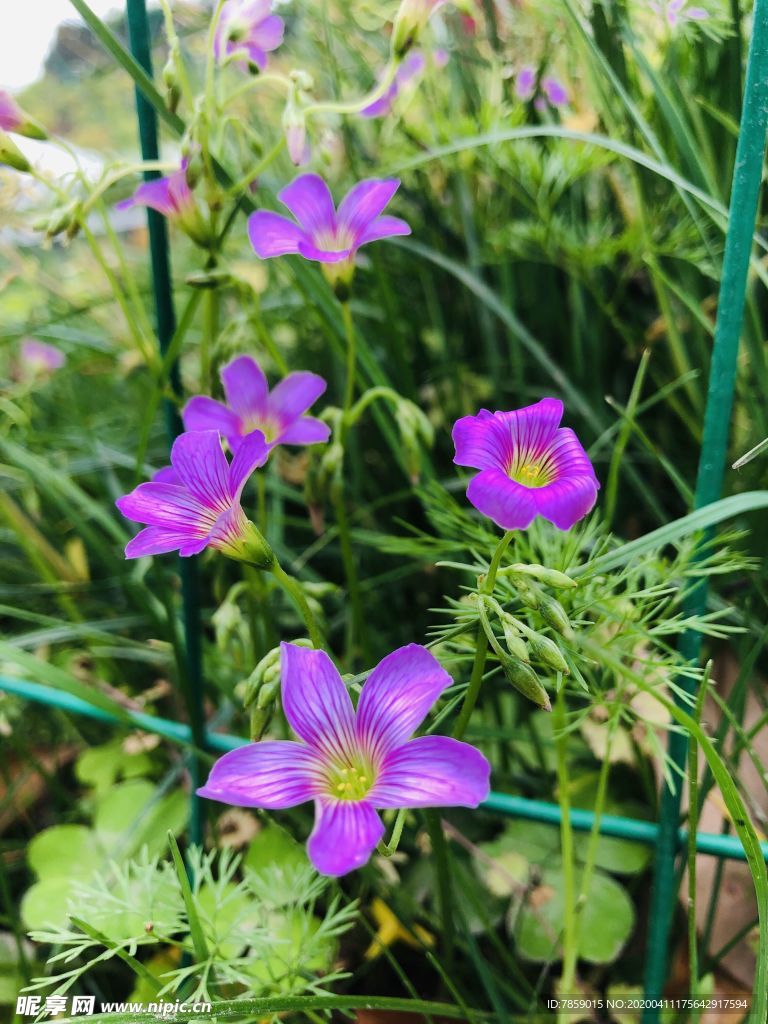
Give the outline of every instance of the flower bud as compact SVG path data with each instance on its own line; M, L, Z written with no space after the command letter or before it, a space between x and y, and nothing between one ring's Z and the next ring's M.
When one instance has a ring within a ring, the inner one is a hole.
M403 58L417 42L421 33L433 11L445 1L443 0L402 0L400 7L395 18L392 37L392 52L398 60Z
M528 639L533 656L546 665L566 675L570 674L570 670L557 644L550 638L535 632L531 630Z
M509 681L520 693L539 707L546 711L551 711L551 703L545 690L533 669L526 663L512 656L506 656L502 661L502 666L506 677Z
M535 609L539 608L544 594L535 584L529 582L523 575L514 579L514 584L518 595L523 604L528 608Z
M516 628L506 616L502 621L506 646L512 656L523 662L528 663L530 658L528 647Z
M238 524L237 532L218 545L220 550L229 557L239 561L243 561L260 569L268 569L274 564L274 553L266 540L252 522L243 517L245 521Z
M31 166L26 158L13 141L4 131L0 130L0 164L9 166L14 169L21 172L27 172L31 170Z
M522 564L518 563L503 569L501 573L510 575L511 577L526 576L534 577L544 583L557 589L571 589L577 586L577 581L559 571L536 564Z
M574 634L570 621L563 607L560 602L546 594L541 593L539 597L539 610L545 622L554 630L567 639L572 639Z

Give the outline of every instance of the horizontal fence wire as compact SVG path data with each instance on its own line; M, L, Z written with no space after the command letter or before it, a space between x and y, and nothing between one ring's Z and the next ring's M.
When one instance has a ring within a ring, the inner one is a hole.
M125 708L118 714L90 704L81 698L58 689L17 678L0 676L0 691L16 695L30 701L126 728L138 728L184 745L193 745L192 730L187 725ZM556 826L561 824L561 808L555 804L510 794L492 792L480 809L507 817L514 817ZM601 835L628 840L656 847L660 827L654 822L615 815L602 814L599 819L598 830ZM746 860L744 850L737 836L711 833L696 833L697 852L726 859ZM226 752L246 745L249 741L241 737L208 731L205 736L205 748L211 751ZM594 828L596 815L591 811L571 808L570 813L571 826L578 831L587 832ZM681 828L677 834L678 847L684 848L688 840L688 831ZM760 844L764 858L768 861L768 841Z

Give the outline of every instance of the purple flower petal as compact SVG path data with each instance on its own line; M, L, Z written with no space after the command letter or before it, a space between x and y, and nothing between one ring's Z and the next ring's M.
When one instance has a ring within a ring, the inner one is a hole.
M378 218L370 224L358 239L358 247L387 237L409 235L411 234L411 228L405 221L397 217L384 215Z
M489 794L490 764L478 750L468 744L444 736L425 736L414 739L391 751L386 755L377 780L367 799L375 808L389 808L449 806L477 807Z
M233 458L229 471L228 489L233 499L238 501L246 482L255 469L265 464L271 450L262 432L258 430L254 430L241 439Z
M268 384L266 377L255 359L247 355L243 355L234 359L221 369L220 375L228 405L241 420L256 419L263 419L267 412Z
M316 805L316 822L308 843L308 851L311 861L320 873L331 876L341 876L365 864L384 833L384 826L374 808L367 802L317 800Z
M230 505L232 496L229 487L229 466L221 446L220 436L217 431L195 431L181 434L172 445L171 462L185 486L195 498L211 510L225 511Z
M498 418L482 410L479 415L460 418L453 426L452 437L456 450L454 464L480 469L505 468L510 457L509 432Z
M532 491L538 513L562 530L568 530L578 521L588 514L595 505L599 486L593 476L568 477Z
M686 8L685 17L690 20L702 21L709 19L709 12L704 9L696 7Z
M556 78L552 75L543 77L542 84L542 88L547 98L552 105L556 107L567 105L569 101L569 96L567 91L563 84Z
M284 22L281 16L274 15L270 15L259 22L255 28L252 37L253 42L264 51L268 52L276 49L282 44L284 36Z
M499 412L494 415L508 427L512 453L522 462L542 455L548 448L554 438L563 414L563 403L558 399L547 397L534 404L512 412Z
M313 417L303 417L287 427L278 437L281 444L304 445L327 442L330 437L330 426Z
M535 89L536 81L536 68L530 65L522 67L516 78L515 87L515 93L518 98L522 100L527 100L532 97Z
M307 371L292 372L275 386L268 398L268 414L282 425L287 426L297 419L326 391L327 385L326 381L318 375Z
M308 241L303 241L299 243L299 254L309 260L325 263L339 263L351 258L353 254L351 248L341 249L322 249Z
M289 254L299 253L299 245L305 238L303 230L287 218L273 212L261 210L251 214L247 221L249 238L256 255L263 259Z
M56 347L32 338L27 338L22 342L20 351L21 359L27 369L34 373L39 372L51 373L61 368L66 362L66 355Z
M4 90L0 90L0 130L8 132L12 132L23 124L24 120L24 115L17 103L9 93Z
M303 174L295 179L278 194L278 198L290 211L308 236L313 236L317 233L333 233L336 220L333 200L327 185L323 179L315 174Z
M207 535L203 537L195 539L187 539L179 546L179 555L182 557L191 557L200 553L212 543L211 536Z
M452 681L450 676L428 650L420 645L410 644L391 653L374 668L363 686L357 709L357 728L361 743L373 760L407 740L421 723L431 707L443 691Z
M152 482L159 483L166 483L178 486L183 486L178 475L172 466L166 466L157 471L152 478Z
M347 231L354 241L355 246L374 220L380 215L392 198L400 185L399 179L371 179L360 182L351 189L339 206L337 217L340 230Z
M331 757L344 760L354 747L355 729L355 715L351 699L338 671L328 655L323 650L313 650L286 643L281 643L281 671L283 708L288 722L295 733L306 742Z
M391 112L399 91L397 83L393 82L379 98L365 107L360 112L362 117L367 118L373 118L383 116Z
M162 527L154 526L148 526L139 532L128 544L125 549L125 557L130 559L167 553L179 549L189 542L189 535L180 531L176 531Z
M130 493L118 499L116 505L120 511L127 519L144 524L167 527L175 531L199 536L205 522L210 519L210 511L182 486L153 481L140 484Z
M182 417L185 429L189 431L216 430L227 438L239 433L239 421L237 416L223 404L207 396L196 396L189 400L183 410Z
M295 806L314 799L320 791L322 776L322 767L315 752L305 745L290 741L264 741L239 748L227 753L214 764L206 784L196 791L199 796L237 806L279 809Z
M527 528L536 516L538 510L534 497L535 489L526 487L510 478L506 473L498 469L488 468L483 470L470 481L467 491L467 498L473 506L503 529L508 530Z

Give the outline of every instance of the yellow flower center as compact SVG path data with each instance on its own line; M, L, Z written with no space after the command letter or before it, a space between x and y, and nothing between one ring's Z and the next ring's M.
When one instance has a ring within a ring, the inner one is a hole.
M363 800L373 786L374 778L374 773L371 767L362 763L354 764L334 765L328 773L329 795L338 800L351 801L358 801Z
M267 442L275 441L280 432L280 425L274 421L267 419L262 419L256 416L245 417L241 422L240 432L242 437L256 430L260 430L264 435Z

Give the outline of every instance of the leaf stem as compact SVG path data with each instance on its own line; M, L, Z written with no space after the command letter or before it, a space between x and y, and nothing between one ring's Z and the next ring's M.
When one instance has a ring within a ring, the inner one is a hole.
M275 558L270 567L271 572L279 584L295 603L307 627L312 644L317 649L322 649L324 645L323 637L304 593L298 580L286 572Z

